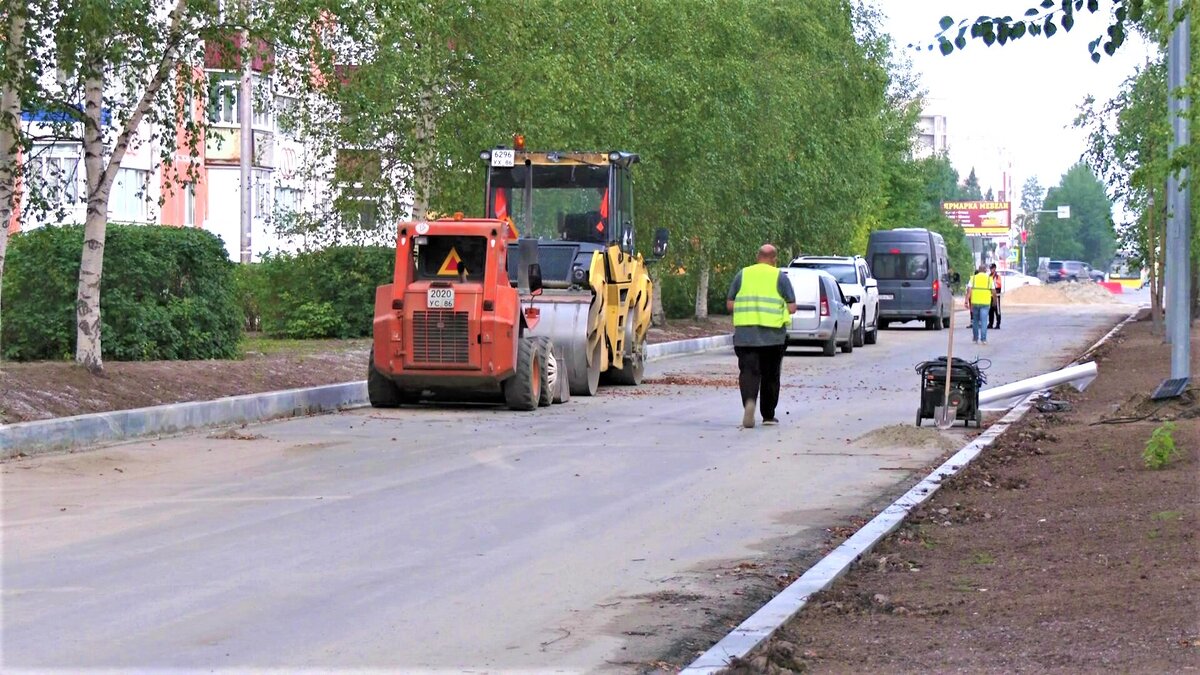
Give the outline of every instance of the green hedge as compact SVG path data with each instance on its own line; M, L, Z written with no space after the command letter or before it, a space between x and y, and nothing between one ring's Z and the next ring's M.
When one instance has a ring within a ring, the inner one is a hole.
M337 246L298 254L281 253L267 256L261 262L240 267L237 272L239 301L246 326L252 330L261 330L271 337L304 338L345 338L370 336L372 329L375 290L377 286L391 282L394 270L395 248L376 246Z
M101 293L102 345L104 358L119 360L202 359L236 357L242 331L233 287L233 266L220 239L209 232L193 228L110 224L107 229ZM3 288L3 322L0 343L5 358L16 360L71 359L75 346L75 303L83 238L83 226L49 226L14 235L8 251Z

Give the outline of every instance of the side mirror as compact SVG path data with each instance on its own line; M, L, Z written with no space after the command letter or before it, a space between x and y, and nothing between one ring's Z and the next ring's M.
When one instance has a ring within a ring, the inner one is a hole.
M867 278L865 287L869 289L870 288L878 288L878 283L876 279L872 277Z
M543 282L541 269L538 263L529 264L528 271L528 283L531 294L536 295L541 294L543 287Z
M854 297L847 297L846 300L846 306L851 307L858 303L858 299Z
M625 221L622 228L621 239L621 249L625 252L631 254L633 253L634 230L631 222Z
M669 238L669 231L665 228L657 228L655 231L652 253L653 258L658 259L662 258L667 253Z

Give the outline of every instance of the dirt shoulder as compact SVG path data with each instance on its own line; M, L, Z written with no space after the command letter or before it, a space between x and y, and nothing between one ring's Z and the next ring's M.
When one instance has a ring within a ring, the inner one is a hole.
M346 382L364 378L370 340L274 340L249 337L243 345L244 358L236 360L127 362L108 361L103 375L95 376L69 362L0 363L0 424L4 424L173 403L206 400L230 396ZM715 317L706 321L673 321L662 327L652 328L648 337L650 344L732 332L730 317Z
M1168 349L1145 321L1128 326L1097 357L1100 375L1086 392L1068 394L1069 412L1031 413L946 486L830 590L820 594L764 648L732 672L1176 672L1200 669L1200 482L1200 397L1195 394L1162 406L1147 399L1167 373ZM1141 456L1152 433L1165 422L1173 423L1178 456L1166 469L1148 470Z

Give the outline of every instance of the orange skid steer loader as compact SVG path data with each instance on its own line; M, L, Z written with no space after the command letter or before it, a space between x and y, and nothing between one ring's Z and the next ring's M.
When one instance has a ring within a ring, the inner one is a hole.
M515 232L499 219L464 219L461 213L451 219L403 223L398 227L394 283L377 287L375 303L373 341L368 372L368 394L372 407L389 407L418 402L425 396L469 400L502 399L511 410L527 410L567 400L571 392L565 368L558 368L559 357L549 337L531 335L539 320L539 311L531 302L542 291L537 241L519 240L510 248ZM518 256L516 288L510 283L508 256Z

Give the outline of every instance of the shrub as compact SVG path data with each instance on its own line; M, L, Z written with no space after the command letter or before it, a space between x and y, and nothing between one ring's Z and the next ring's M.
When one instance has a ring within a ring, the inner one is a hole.
M198 359L235 357L242 328L234 295L233 266L219 237L196 228L110 224L107 229L101 293L102 341L103 357L118 360ZM83 237L83 226L49 226L14 235L10 245L4 278L2 354L15 360L68 359L74 353L76 332L74 310Z
M246 272L242 307L248 321L252 311L258 311L263 332L274 337L305 338L340 338L363 337L371 334L374 311L375 287L392 281L395 255L395 248L376 246L336 246L297 254L281 253L265 257L254 272Z
M1178 451L1173 435L1176 428L1174 423L1168 421L1156 428L1147 442L1143 454L1143 459L1147 468L1154 470L1165 468L1176 458Z

